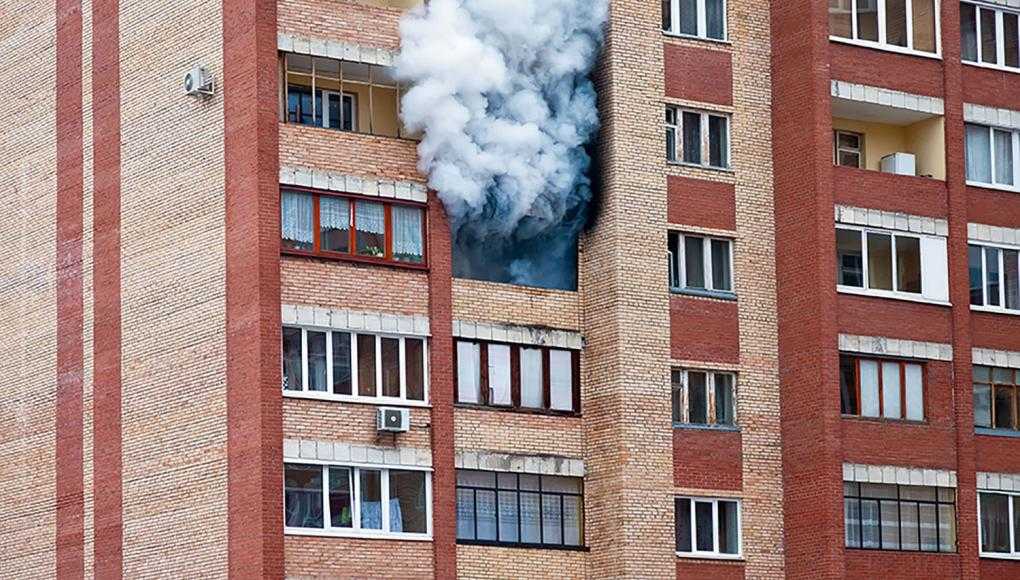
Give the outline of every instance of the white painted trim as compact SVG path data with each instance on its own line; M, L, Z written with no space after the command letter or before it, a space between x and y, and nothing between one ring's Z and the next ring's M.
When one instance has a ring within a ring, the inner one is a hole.
M300 463L323 464L360 467L426 470L430 472L432 465L432 453L430 449L410 447L378 447L341 442L289 439L283 439L283 456L286 463Z
M309 37L301 37L283 33L278 33L278 50L284 52L309 55L340 60L387 66L393 66L397 56L396 52L386 49L339 42Z
M526 326L519 326L485 322L454 320L452 324L454 337L458 338L519 344L525 344L573 350L581 350L583 346L583 336L579 333L570 331Z
M430 325L428 317L421 315L408 315L333 309L319 307L283 304L281 310L282 324L350 331L362 331L376 333L424 337L430 336Z
M1020 193L1020 187L1011 186L967 180L966 183L967 186L996 190L1015 193Z
M934 487L957 488L957 474L955 470L946 470L922 468L915 468L886 465L871 465L843 463L843 481L850 482L908 485L920 485Z
M455 457L455 468L460 469L505 472L572 477L583 477L586 473L586 466L583 459L558 456L549 456L510 454L486 451L463 451L457 453Z
M998 108L969 103L964 103L963 110L965 122L1016 130L1020 130L1020 110L1014 110L1002 108Z
M1020 248L1020 228L1010 228L972 223L968 223L968 237L971 242L981 243L1000 244Z
M993 7L998 6L998 7L1020 9L1020 0L968 0L968 2L975 4L981 4L988 5Z
M998 491L1015 492L1020 493L1020 474L1015 474L988 472L977 472L976 477L976 486L978 490L987 491Z
M297 166L280 166L279 183L284 186L297 186L337 192L426 203L428 199L428 189L424 184L410 181L388 181L366 176L344 174Z
M941 40L937 39L937 52L933 53L914 50L894 45L872 41L858 40L829 35L829 41L878 50L937 60L941 60ZM939 25L940 20L936 19L936 24ZM936 13L941 15L941 9Z
M837 292L841 294L855 295L897 300L948 307L952 306L951 302L934 300L926 298L921 295L903 292L870 289L841 285L837 285Z
M332 537L341 538L380 539L391 540L431 542L433 537L429 534L396 533L392 532L372 531L374 532L362 531L344 530L336 528L324 529L284 527L284 534L292 536Z
M831 83L831 97L858 102L867 103L929 114L936 116L944 115L944 102L940 98L910 93L833 79ZM909 50L909 54L917 54L914 52ZM859 44L857 41L850 44Z
M834 205L834 211L836 223L873 227L894 231L901 231L920 234L947 237L949 233L947 220L898 212L892 212L874 209L840 205Z
M896 356L909 358L942 361L953 361L952 345L944 343L924 342L885 337L850 335L841 333L838 337L838 347L841 352Z
M1016 369L1020 369L1020 352L989 349L985 348L972 348L972 364L986 366Z

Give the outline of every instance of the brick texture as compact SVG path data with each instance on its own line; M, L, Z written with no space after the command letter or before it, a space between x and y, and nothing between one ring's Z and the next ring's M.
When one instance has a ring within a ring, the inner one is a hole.
M741 434L737 432L679 428L674 430L674 482L676 486L686 489L696 489L738 491L742 491L742 455Z
M720 230L736 230L736 209L735 186L729 183L692 178L670 174L668 178L668 221L672 224L680 224Z
M666 77L665 96L676 99L728 106L733 103L733 88L732 59L730 51L709 49L681 44L667 43L664 48L664 65Z

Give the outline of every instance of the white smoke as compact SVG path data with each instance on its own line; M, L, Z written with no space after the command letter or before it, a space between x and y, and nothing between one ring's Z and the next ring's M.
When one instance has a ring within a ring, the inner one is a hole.
M419 147L420 169L428 175L430 187L438 192L450 218L454 239L455 275L557 288L576 285L576 240L587 218L592 192L587 172L591 161L585 149L598 127L595 89L588 77L597 57L608 10L606 0L433 0L425 7L410 13L401 24L402 50L397 62L398 77L412 85L402 98L402 118L408 129L424 135Z

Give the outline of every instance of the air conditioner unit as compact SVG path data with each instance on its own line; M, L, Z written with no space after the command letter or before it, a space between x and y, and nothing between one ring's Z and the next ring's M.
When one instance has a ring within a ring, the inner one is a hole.
M898 152L886 156L881 159L881 171L901 175L916 175L916 162L914 154Z
M206 71L204 67L197 65L185 75L184 84L185 94L193 96L206 96L215 94L215 84L214 77Z
M377 417L377 430L381 432L390 432L397 433L409 431L410 414L410 410L405 408L399 408L379 407Z

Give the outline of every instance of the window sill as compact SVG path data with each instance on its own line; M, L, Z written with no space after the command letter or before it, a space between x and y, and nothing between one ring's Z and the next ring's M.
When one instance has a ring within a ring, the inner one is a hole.
M975 427L975 435L996 437L1015 438L1020 438L1020 431L1015 430L980 427Z
M432 536L429 534L414 534L392 533L377 531L372 532L360 531L351 531L335 529L321 529L284 527L284 534L294 536L328 537L341 538L387 540L432 542Z
M690 560L706 560L732 562L744 562L745 560L741 554L733 555L709 553L685 552L676 551L675 553L678 558Z
M994 307L971 305L971 310L974 312L980 312L994 314L999 314L1011 316L1020 316L1020 311L1004 309L999 307Z
M288 398L352 404L380 406L384 406L418 408L431 408L430 402L412 401L404 399L391 399L379 397L359 397L316 392L296 391L282 390L284 398Z
M318 253L314 252L281 248L281 256L287 256L317 259L338 262L346 262L380 266L401 269L419 271L429 271L427 263L420 264L400 262L364 256Z
M1005 560L1009 560L1020 561L1020 553L1010 554L991 553L979 552L979 558L990 559Z
M963 65L970 66L977 68L981 68L1016 74L1020 74L1020 68L1014 68L1003 65L986 63L981 62L967 61L961 58L961 62Z
M924 420L919 420L897 419L881 417L870 417L855 415L841 414L841 418L845 420L856 421L867 423L921 427L929 426L928 422Z
M586 546L577 546L542 544L518 543L508 543L495 541L481 540L473 540L457 539L456 544L461 545L528 550L549 550L562 551L589 552L590 548Z
M677 33L663 29L662 34L669 39L675 39L688 40L702 42L729 47L734 43L728 38L720 39L713 38L681 33Z
M950 302L939 301L925 298L923 296L887 291L867 290L855 287L837 285L837 293L851 295L903 301L947 307L953 307Z
M454 406L458 409L463 409L504 413L511 413L529 415L536 415L552 417L561 417L568 418L581 416L581 412L522 408L508 407L456 402Z
M1003 185L988 183L978 182L966 180L966 186L994 190L1015 193L1020 193L1020 188L1013 186Z
M683 423L673 422L673 429L685 430L706 431L731 432L739 433L742 429L736 425L719 425L701 424Z
M940 51L933 53L918 51L894 45L885 44L873 41L857 40L834 36L830 36L829 40L833 42L881 51L935 60L942 60Z
M731 167L719 167L708 165L698 164L680 161L672 161L667 159L667 163L669 166L690 168L716 172L723 174L727 174L731 175L735 174L735 170Z
M670 292L675 295L688 296L707 298L729 301L737 301L737 295L733 292L694 289L690 288L685 288L671 287Z

